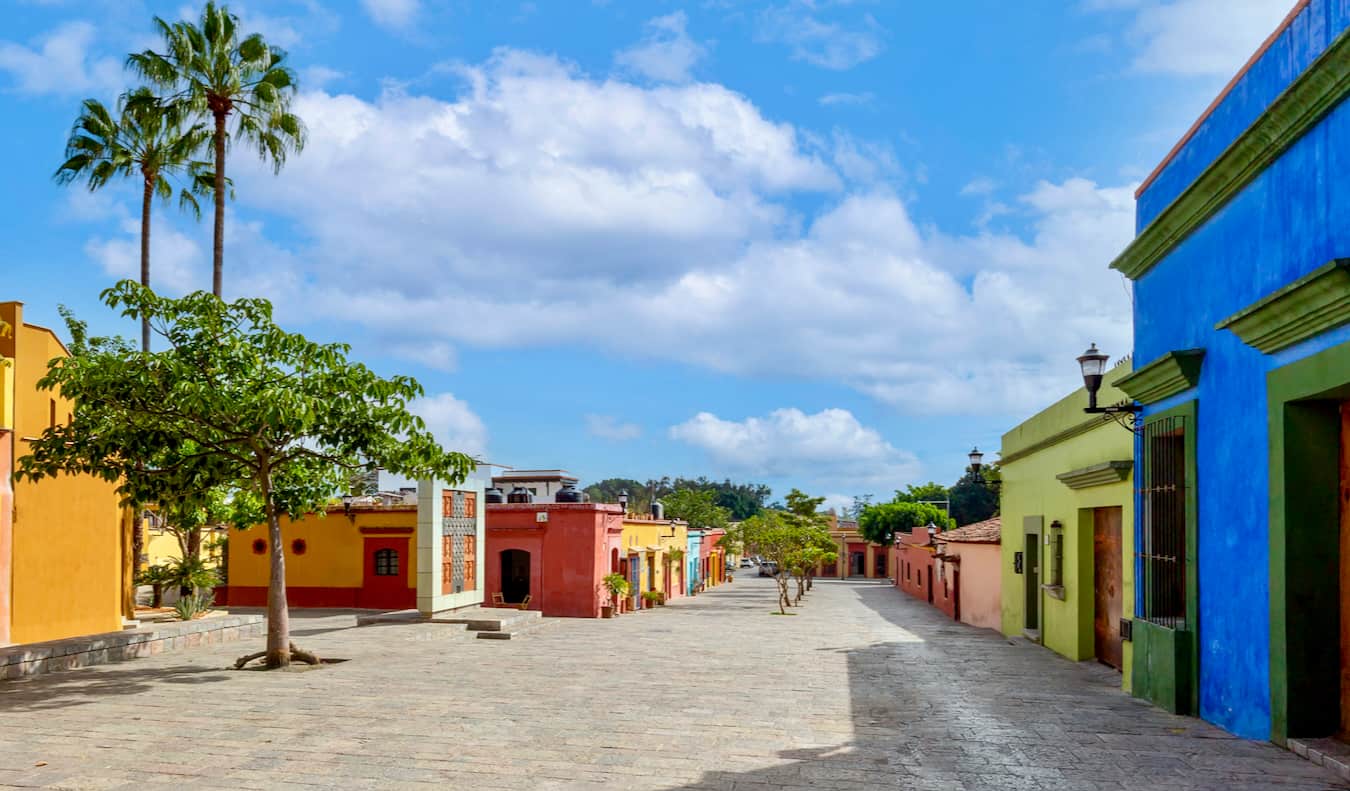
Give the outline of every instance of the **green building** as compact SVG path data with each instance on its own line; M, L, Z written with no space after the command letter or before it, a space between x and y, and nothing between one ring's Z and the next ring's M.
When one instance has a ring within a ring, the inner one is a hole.
M1133 613L1133 433L1100 415L1084 415L1088 394L1081 388L1004 434L1001 447L1002 581L1002 629L1005 634L1025 636L1072 660L1097 659L1122 671L1124 689L1130 689L1131 653L1129 641L1122 641L1122 621ZM1105 405L1128 399L1114 384L1132 371L1127 358L1107 374L1098 398Z

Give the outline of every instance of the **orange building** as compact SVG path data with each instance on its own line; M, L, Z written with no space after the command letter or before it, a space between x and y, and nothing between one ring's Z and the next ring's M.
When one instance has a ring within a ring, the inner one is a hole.
M120 630L130 607L130 555L131 519L119 502L115 484L86 475L61 475L34 483L13 481L17 459L27 454L30 443L48 428L71 420L76 406L56 392L39 390L36 383L47 371L47 361L69 355L63 344L50 329L24 323L22 303L2 302L0 310L0 406L0 644L41 641Z
M837 561L833 564L822 564L817 568L816 577L845 579L850 577L874 579L888 579L893 572L891 554L886 547L871 543L861 536L856 521L842 520L831 513L829 533L836 546Z

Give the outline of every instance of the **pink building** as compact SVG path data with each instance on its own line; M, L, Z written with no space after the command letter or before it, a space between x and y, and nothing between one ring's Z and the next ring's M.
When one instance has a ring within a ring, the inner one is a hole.
M988 520L964 526L958 529L937 534L937 558L944 571L951 568L950 576L957 581L957 620L980 628L1001 629L1001 587L1000 542L1001 520L998 516Z
M938 545L928 532L927 527L916 527L908 534L899 534L895 545L891 551L894 558L895 584L902 591L934 606L954 619L960 619L960 603L957 591L957 580L950 564L944 564L937 555ZM938 538L945 534L937 533Z
M597 618L609 597L601 579L610 572L627 573L627 559L622 556L623 513L620 506L606 503L527 503L487 504L486 513L485 583L489 603L493 593L500 593L506 603L522 602L528 596L529 608L550 616Z

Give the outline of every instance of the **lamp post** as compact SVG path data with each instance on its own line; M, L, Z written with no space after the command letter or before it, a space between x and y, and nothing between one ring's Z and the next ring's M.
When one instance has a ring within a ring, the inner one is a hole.
M618 496L618 502L622 509L625 516L628 514L629 494L626 490L622 490Z
M349 519L354 519L352 512L353 503L355 498L352 494L348 493L342 496L342 501L344 513Z
M1088 395L1089 403L1084 412L1090 414L1100 414L1133 432L1138 431L1136 424L1137 417L1141 410L1140 405L1124 402L1106 407L1098 406L1097 395L1102 384L1109 356L1098 350L1094 342L1084 353L1077 358Z
M971 471L978 474L982 466L982 459L984 454L977 447L973 447L968 456Z

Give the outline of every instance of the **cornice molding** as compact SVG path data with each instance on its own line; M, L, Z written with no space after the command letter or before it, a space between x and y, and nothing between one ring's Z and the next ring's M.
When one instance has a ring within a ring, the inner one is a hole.
M1212 216L1350 93L1350 34L1350 30L1341 33L1315 61L1279 95L1263 113L1133 240L1110 265L1134 281L1142 277L1177 245Z
M1043 439L1032 443L1011 453L1000 456L999 464L1003 465L1020 460L1035 453L1096 429L1108 425L1108 421L1103 421L1100 416L1095 415L1083 421Z
M1155 403L1195 386L1198 380L1205 352L1201 349L1191 349L1170 352L1117 381L1115 386L1135 400L1146 405Z
M1101 463L1059 474L1055 477L1061 482L1068 487L1074 490L1122 482L1130 476L1133 465L1133 460L1115 460Z
M1245 343L1267 354L1275 352L1329 330L1350 322L1350 259L1336 259L1311 273L1290 283L1217 324L1215 329L1229 329Z

